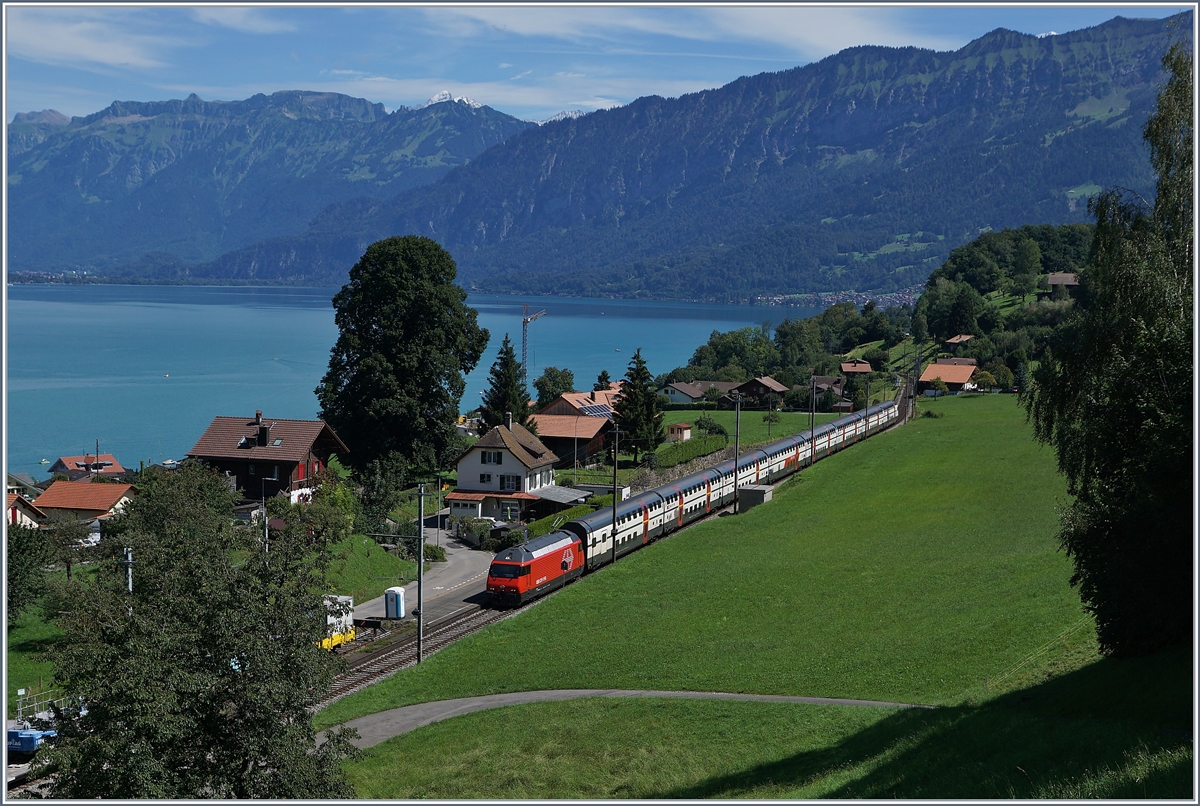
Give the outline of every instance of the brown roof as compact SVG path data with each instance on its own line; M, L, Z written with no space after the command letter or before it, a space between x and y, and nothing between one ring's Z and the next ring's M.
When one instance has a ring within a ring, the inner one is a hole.
M266 446L258 446L256 439L258 427L255 417L216 417L187 455L203 459L242 459L264 461L283 461L300 462L305 460L309 451L317 447L333 453L345 454L349 450L332 429L321 420L275 420L264 417L262 423L270 427ZM280 440L278 445L272 444Z
M690 382L674 382L667 385L694 399L701 399L709 388L715 388L723 394L727 393L742 384L738 382L725 382L701 380Z
M105 467L99 468L98 472L109 474L124 473L125 469L118 463L113 454L86 454L79 456L62 456L49 468L49 472L53 473L65 470L90 470L90 465L96 461L102 464L109 463Z
M38 507L43 510L54 509L109 511L125 496L134 489L131 484L97 483L86 481L64 481L60 480L53 483L38 499Z
M520 462L528 468L532 468L557 462L559 458L552 452L534 435L518 423L514 422L511 429L504 425L495 426L476 442L463 456L473 450L484 448L505 448Z
M1072 286L1077 286L1079 283L1077 273L1064 273L1050 273L1048 276L1048 285L1053 286L1057 285Z
M761 385L771 392L782 393L786 393L788 388L768 376L761 376L734 386L735 389L748 388L753 384L757 384Z
M978 361L974 358L938 358L935 363L942 365L976 365Z
M536 424L539 437L577 437L590 440L611 421L606 418L584 416L535 414L529 418Z
M28 509L38 517L44 518L45 514L32 502L16 493L7 493L7 509L10 510L20 501L20 504Z
M948 384L963 384L969 382L976 368L975 366L968 365L930 364L922 374L919 380L923 382L930 382L937 378Z
M960 334L946 340L946 344L964 344L974 338L974 336L970 334Z
M869 362L862 359L855 358L848 362L841 363L840 368L843 373L868 373L873 371Z
M485 500L488 496L483 493L474 493L462 492L455 490L445 494L443 499L450 500L456 500L479 501Z

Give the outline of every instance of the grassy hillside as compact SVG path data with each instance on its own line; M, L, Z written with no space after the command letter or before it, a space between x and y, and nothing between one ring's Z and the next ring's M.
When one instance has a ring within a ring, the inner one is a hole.
M959 701L1083 618L1079 601L1066 585L1070 566L1053 541L1057 506L1066 496L1050 452L1034 444L1013 397L999 396L947 399L930 405L947 413L942 419L922 419L821 462L777 491L774 503L737 517L709 521L590 577L525 613L442 652L432 662L337 704L321 718L327 721L428 699L512 690L561 687L645 687L774 693L944 703Z
M1191 663L1187 654L1121 662L1098 659L1092 629L1068 583L1069 561L1055 549L1056 510L1066 497L1049 452L1034 444L1013 397L996 395L945 399L927 404L945 417L919 420L819 464L777 492L775 502L739 516L711 521L637 554L537 605L318 715L321 726L407 703L492 692L549 688L649 688L813 695L939 704L936 712L752 703L594 700L521 707L465 716L386 742L348 770L364 797L991 797L1186 796L1190 791L1191 750L1179 733L1191 724Z

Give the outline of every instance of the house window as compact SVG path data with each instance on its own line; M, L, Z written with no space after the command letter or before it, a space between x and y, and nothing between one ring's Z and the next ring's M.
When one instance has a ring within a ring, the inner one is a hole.
M492 474L488 473L481 473L479 477L479 482L482 484L492 484Z
M502 465L503 452L499 451L485 451L487 450L481 452L481 463L486 465L490 464L495 465Z
M520 490L520 486L521 480L520 476L512 475L502 475L499 477L500 485L500 489L504 491L516 491Z
M253 476L256 472L256 465L252 463L248 465L248 471L249 475Z
M507 501L502 503L502 519L509 522L515 521L519 519L519 506L517 502L511 502Z

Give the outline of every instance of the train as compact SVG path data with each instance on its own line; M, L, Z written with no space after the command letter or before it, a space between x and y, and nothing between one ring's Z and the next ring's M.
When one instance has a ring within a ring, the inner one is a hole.
M774 483L847 446L867 438L895 423L901 414L895 401L887 401L844 416L804 433L796 434L615 503L615 532L612 506L565 524L558 530L504 550L495 556L489 569L486 585L492 607L516 607L558 589L584 574L590 573L733 502L735 478L738 488Z

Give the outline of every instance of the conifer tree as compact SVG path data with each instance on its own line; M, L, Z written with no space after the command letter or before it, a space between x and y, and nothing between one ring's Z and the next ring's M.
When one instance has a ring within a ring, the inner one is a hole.
M501 347L489 373L489 387L483 397L483 404L480 410L481 434L498 425L505 423L506 413L511 413L514 421L536 433L535 426L530 420L530 397L522 380L521 366L515 355L509 336L505 334Z
M610 388L611 380L607 370L602 370L599 374L596 382L593 388L593 391L606 391Z
M653 452L665 439L663 415L659 408L654 380L638 348L631 360L622 386L622 390L615 403L615 421L622 434L621 444L631 451L636 462L641 452Z

